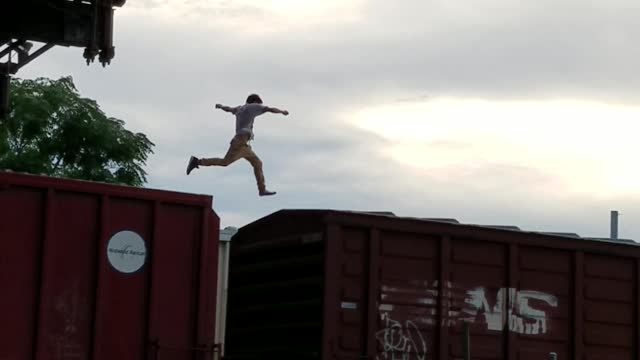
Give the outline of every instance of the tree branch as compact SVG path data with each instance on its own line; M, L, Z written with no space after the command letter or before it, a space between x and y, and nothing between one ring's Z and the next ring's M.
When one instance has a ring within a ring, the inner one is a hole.
M62 158L60 155L57 159L56 163L55 163L53 168L52 171L55 175L55 173L57 170L62 160Z

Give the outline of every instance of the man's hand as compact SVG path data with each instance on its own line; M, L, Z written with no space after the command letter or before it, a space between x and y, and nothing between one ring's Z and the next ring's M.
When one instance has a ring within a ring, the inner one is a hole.
M282 113L283 115L288 116L289 114L290 113L286 110L285 109Z
M223 106L220 104L216 104L215 107L217 109L221 109Z

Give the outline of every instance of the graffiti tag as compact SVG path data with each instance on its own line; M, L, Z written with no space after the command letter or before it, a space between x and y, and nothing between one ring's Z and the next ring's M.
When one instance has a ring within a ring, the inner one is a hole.
M384 329L376 333L376 338L383 347L382 357L377 355L377 360L385 359L386 360L425 360L427 352L427 345L418 327L411 321L407 320L404 324L391 318L388 313L382 313L381 316L384 323Z

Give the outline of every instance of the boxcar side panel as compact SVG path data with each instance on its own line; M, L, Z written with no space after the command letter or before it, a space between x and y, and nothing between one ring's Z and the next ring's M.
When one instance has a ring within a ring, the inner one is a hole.
M471 354L473 359L500 360L533 360L547 358L552 351L561 359L634 359L638 350L635 341L638 336L638 271L636 258L583 252L579 245L572 250L563 245L557 248L513 241L498 241L490 237L478 238L453 237L446 232L420 233L358 225L348 222L339 226L329 224L328 248L327 275L332 262L339 270L326 279L326 289L338 289L338 301L325 307L325 336L330 345L325 348L324 359L364 357L379 359L459 359L463 357L462 330L465 323L470 326ZM375 313L368 311L374 302Z

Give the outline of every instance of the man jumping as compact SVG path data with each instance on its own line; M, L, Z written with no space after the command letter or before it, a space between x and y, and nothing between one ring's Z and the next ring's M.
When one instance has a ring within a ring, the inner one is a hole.
M216 108L236 115L236 134L230 143L230 146L224 158L205 158L199 159L194 156L190 157L186 172L188 176L193 169L199 168L199 166L228 166L240 158L244 158L252 165L260 196L267 196L276 194L276 192L269 191L266 189L262 166L262 162L252 149L249 143L253 138L253 124L256 117L267 112L281 114L286 116L290 113L285 110L264 106L261 98L256 94L252 94L247 99L245 105L234 107L224 106L216 103Z

